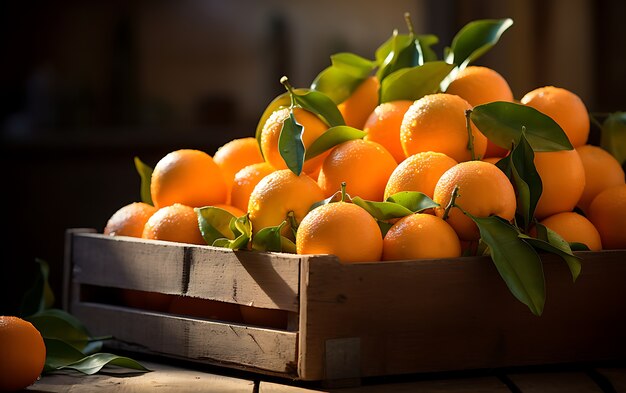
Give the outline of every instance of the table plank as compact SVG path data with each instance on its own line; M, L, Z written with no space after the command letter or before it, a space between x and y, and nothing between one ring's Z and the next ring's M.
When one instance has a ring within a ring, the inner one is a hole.
M602 393L603 391L593 380L590 376L583 372L568 371L568 372L523 373L517 374L511 374L507 377L524 393Z
M621 393L626 393L626 367L616 368L618 367L613 367L609 368L599 368L595 370L609 381L616 392Z

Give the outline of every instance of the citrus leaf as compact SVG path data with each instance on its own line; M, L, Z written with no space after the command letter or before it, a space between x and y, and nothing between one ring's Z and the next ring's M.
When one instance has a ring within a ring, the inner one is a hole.
M571 272L573 281L575 282L581 272L582 266L580 258L574 255L569 243L554 231L539 223L536 223L536 229L538 234L537 239L523 234L518 235L520 238L535 248L555 254L561 257L567 264Z
M306 149L305 156L305 161L317 156L339 144L351 140L363 138L368 133L349 126L336 126L330 128L322 134Z
M589 247L585 244L577 242L570 242L569 244L570 248L573 252L576 251L590 251Z
M365 79L353 76L339 68L331 66L320 72L311 85L311 89L325 93L336 105L346 100L358 87Z
M532 149L536 152L567 150L572 150L573 148L562 128L550 117L531 107L515 103L498 101L476 106L471 113L471 120L488 139L502 148L510 149L513 144L518 145L522 130L525 127L525 135Z
M345 72L346 73L358 78L367 78L376 66L375 62L352 53L346 52L331 55L331 62L333 66Z
M318 207L331 203L341 201L342 197L342 191L338 191L334 193L334 194L327 198L323 200L314 203L309 209L309 211L311 211ZM348 198L350 198L349 195Z
M430 62L438 60L437 54L435 52L431 47L435 45L439 42L439 38L437 36L430 34L426 35L417 35L417 39L419 43L422 53L423 59L423 63Z
M276 226L269 227L263 228L257 232L254 236L252 240L252 249L256 251L260 251L281 252L283 249L282 244L282 240L281 231L284 226L287 225L287 221L283 221L280 225Z
M296 122L293 112L291 112L288 118L284 120L280 134L278 144L278 149L281 156L289 169L298 176L301 174L304 162L305 148L302 139L302 134L304 130L303 126Z
M609 115L602 124L600 146L612 154L622 166L626 161L626 112L617 112Z
M294 242L287 238L283 236L281 236L281 251L284 252L289 253L293 253L293 254L297 253L296 245Z
M399 70L386 77L381 83L381 103L398 100L416 100L426 95L434 93L438 91L442 80L450 73L454 66L441 61L434 61L423 65Z
M399 204L391 202L379 202L363 200L363 199L357 196L352 198L352 203L361 207L376 219L382 221L391 219L404 217L413 213L414 212Z
M236 218L229 212L220 208L212 206L206 206L208 207L194 208L196 212L201 233L208 245L212 245L217 239L223 238L232 239L234 238L234 234L230 227L230 223L233 218Z
M152 200L151 193L151 178L153 170L154 169L142 162L138 157L134 157L134 161L135 167L141 179L140 194L142 202L150 205L154 205Z
M54 302L54 295L49 285L48 279L49 273L49 266L46 261L36 258L34 263L37 263L38 267L32 287L25 293L20 306L20 314L23 318L42 311L52 306Z
M418 49L419 43L412 34L399 34L395 29L390 39L389 39L378 48L375 55L379 64L379 68L376 75L379 81L383 81L386 77L396 71L406 68L417 66L423 63L420 58L421 51Z
M392 202L403 206L413 212L420 212L432 208L438 207L439 205L426 195L420 192L412 191L404 191L397 193L390 196L385 200L388 202Z
M376 220L376 222L378 225L381 231L382 237L384 238L389 230L389 229L394 225L386 221Z
M302 108L307 110L317 115L331 127L345 125L345 122L342 115L338 109L336 103L324 93L309 89L293 89L293 95L294 103Z
M57 339L65 342L71 345L79 351L84 351L90 341L90 336L86 329L81 322L71 315L61 310L55 309L49 309L31 316L26 319L33 324L41 334L43 338Z
M448 63L460 66L461 69L484 54L498 42L501 36L513 23L511 18L495 20L479 20L473 21L464 26L454 37L450 48L445 58Z
M44 337L44 341L46 348L46 358L43 372L45 373L57 370L67 365L71 364L84 358L84 354L73 346L59 339L49 338Z
M147 372L151 371L135 360L130 358L108 353L97 353L83 358L73 363L60 367L60 369L70 369L75 370L87 375L91 375L96 373L106 366L116 366L126 368L130 370L142 372Z
M256 140L260 148L261 144L261 139L262 131L266 123L269 118L274 112L287 107L291 104L291 100L289 92L285 92L274 98L266 108L260 118L256 128L255 135ZM297 91L301 89L295 89Z
M484 217L475 217L465 212L478 226L482 240L489 246L492 259L499 273L514 296L524 304L528 306L532 313L538 316L542 314L545 302L545 282L542 264L538 254L531 246L520 238L518 230L502 218L496 216Z

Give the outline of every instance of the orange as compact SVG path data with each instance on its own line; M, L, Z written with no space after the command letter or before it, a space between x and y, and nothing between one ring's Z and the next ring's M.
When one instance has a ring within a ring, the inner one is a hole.
M171 301L171 296L162 293L142 291L129 289L120 289L120 292L123 304L129 307L140 309L163 312L167 311Z
M376 76L371 76L363 81L348 98L337 106L343 117L346 125L359 129L363 129L365 122L379 103L379 90L380 84Z
M156 208L148 204L141 202L135 202L122 207L116 211L109 219L104 229L104 235L119 236L141 237L142 235L145 224L148 220L157 210Z
M569 139L574 148L586 144L589 135L590 125L589 116L585 105L579 96L568 90L552 86L547 86L539 88L527 93L521 100L521 103L534 108L552 118L555 122L559 124Z
M585 174L585 186L582 194L577 204L577 206L585 212L588 211L589 206L594 197L607 188L625 183L625 174L619 162L608 152L599 147L591 145L584 145L577 148L578 153L582 162Z
M0 316L0 391L16 391L21 390L29 386L35 382L43 370L46 357L46 348L42 337L38 330L29 322L17 317L11 316Z
M458 196L455 203L468 213L476 217L485 217L496 215L508 221L513 220L516 209L516 196L512 185L504 173L495 165L481 161L469 161L459 163L444 173L435 186L434 199L440 206L435 209L436 215L442 218L445 209L451 198L454 188L458 185ZM479 230L473 221L455 207L450 209L447 221L455 231L461 240L478 240L480 236Z
M406 156L426 151L434 151L444 153L458 162L467 161L472 158L468 145L469 137L466 122L465 112L471 109L470 104L459 96L439 93L425 96L418 100L407 110L401 126L400 139ZM487 145L487 139L471 122L470 126L473 137L474 152L477 159L484 156Z
M235 176L231 191L231 205L245 212L247 211L250 196L254 188L260 181L264 177L275 171L275 169L269 164L265 162L247 166L239 171Z
M163 207L150 217L145 226L142 237L146 239L162 240L167 241L196 244L207 245L201 234L199 227L197 215L193 208L188 206L176 203L170 206Z
M242 320L240 309L238 304L224 302L206 299L184 296L174 296L168 310L170 313L193 317L232 322L241 322Z
M368 133L363 139L379 143L389 151L393 156L397 163L402 162L406 157L400 142L400 128L404 115L413 102L406 100L400 100L383 103L376 107L366 121L363 130Z
M461 245L457 235L451 226L439 217L428 214L412 214L401 219L392 226L384 237L382 259L386 261L397 260L448 258L461 257Z
M213 160L221 170L228 187L231 187L236 173L244 167L255 163L259 163L264 161L259 145L256 139L252 137L248 137L233 140L220 147L213 156Z
M246 214L246 212L238 208L231 205L225 204L217 204L213 206L227 211L236 217L240 217Z
M340 190L342 182L347 183L346 192L353 197L358 196L366 200L382 201L387 181L397 165L392 155L378 143L357 139L341 143L333 148L323 162L318 178L318 183L326 198Z
M487 158L483 158L482 161L490 163L495 165L496 164L504 157L485 157Z
M313 204L324 199L322 191L314 180L304 174L297 176L288 169L273 172L262 179L255 187L250 196L248 207L248 211L254 234L263 228L273 226L278 226L292 214L297 224L304 218ZM288 236L290 232L288 226L283 226L283 235Z
M440 177L449 169L458 163L456 161L442 153L438 153L430 151L415 154L409 157L396 168L391 175L387 183L384 194L384 199L396 193L403 191L418 191L423 193L429 197L433 198L434 189Z
M278 144L284 121L288 119L290 113L289 108L284 108L274 112L267 120L262 130L261 139L261 149L266 161L276 169L286 169L288 168L278 149ZM328 129L328 126L318 117L314 114L301 108L294 108L293 112L297 123L303 126L302 139L305 149L309 147L314 141ZM307 174L315 174L318 170L325 155L321 154L305 162L303 166L303 172Z
M486 67L476 66L469 66L458 73L456 77L447 88L446 93L458 95L464 99L473 107L495 101L506 101L510 102L514 100L513 94L507 81L499 73L492 69ZM488 142L485 157L502 156L506 155L507 150L489 141Z
M199 207L226 202L228 188L220 169L210 155L198 150L183 149L169 153L158 162L154 169L151 180L151 191L152 199L156 207L163 207L178 203L193 207Z
M248 306L240 305L240 313L245 324L278 329L286 329L288 322L288 315L287 311L276 309L268 309Z
M600 251L602 247L600 235L594 225L588 219L581 215L573 212L562 212L548 217L541 221L540 223L558 234L566 241L570 243L576 242L585 244L592 251Z
M607 189L598 194L593 200L590 205L588 217L598 231L600 235L604 249L626 249L626 185L622 184Z
M382 253L383 241L380 229L374 218L362 208L351 203L343 202L336 202L320 206L310 212L302 221L298 229L296 239L297 254L332 254L338 257L342 263L349 263L373 261L379 261Z
M582 195L585 185L585 174L583 165L579 155L576 150L563 150L565 151L547 152L535 152L534 164L542 181L543 189L535 211L535 215L539 220L560 212L572 211Z

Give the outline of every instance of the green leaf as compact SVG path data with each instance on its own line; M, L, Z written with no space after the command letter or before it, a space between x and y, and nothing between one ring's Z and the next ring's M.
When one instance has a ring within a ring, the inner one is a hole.
M79 351L84 351L90 342L90 336L86 329L81 322L71 315L59 309L49 309L26 318L34 325L44 338L56 339L61 340L71 345Z
M380 46L377 50L375 55L379 66L376 76L381 83L389 75L396 71L406 68L417 66L424 63L420 58L420 50L418 49L419 43L412 34L398 34L397 30L394 30L392 37Z
M44 338L44 342L46 347L46 358L43 372L45 373L57 370L67 365L71 364L84 358L84 354L73 346L59 339L51 338Z
M376 66L375 62L352 53L342 52L331 56L332 67L333 66L345 72L346 73L362 79L367 78Z
M138 362L130 358L108 353L98 353L83 358L75 362L62 367L60 369L70 369L75 370L87 375L91 375L96 373L106 366L116 366L125 368L130 370L142 372L147 372L151 371Z
M256 233L252 240L252 249L256 251L262 251L279 252L283 251L281 231L284 226L287 225L287 221L283 221L280 225L276 226L263 228Z
M416 100L426 95L436 93L439 89L441 81L450 73L454 66L441 61L433 61L420 66L402 69L391 74L384 79L381 84L381 103L398 100Z
M569 244L570 248L573 252L576 251L590 251L589 247L585 244L577 242L570 242Z
M317 156L323 153L341 143L352 140L362 138L368 133L349 126L336 126L330 128L322 134L306 149L305 156L305 161Z
M49 273L49 267L46 261L36 258L35 261L37 263L38 267L32 287L25 293L20 306L20 316L25 317L42 311L52 306L54 302L54 295L49 285L48 279Z
M378 225L381 231L382 237L384 238L389 230L389 229L394 225L386 221L376 220L376 222Z
M211 206L200 208L195 208L201 233L208 245L232 249L246 249L251 236L251 224L247 215L237 218L229 212L223 209Z
M342 199L342 191L338 191L334 193L334 194L327 198L323 200L314 203L309 209L309 211L311 211L318 207L331 203L341 201ZM350 199L350 197L348 194L347 198Z
M464 26L454 37L450 48L446 56L446 62L460 66L460 69L465 68L469 63L473 62L493 47L499 40L501 36L513 23L511 18L495 20L479 20L473 21Z
M429 197L421 192L411 191L404 191L397 193L390 196L385 200L388 202L392 202L403 206L413 212L420 212L429 209L434 208L439 206L439 204L435 202Z
M301 174L304 162L305 148L302 139L302 134L304 130L303 126L296 122L293 112L291 112L288 118L284 120L280 134L278 144L278 149L287 166L292 172L298 176Z
M331 56L332 65L323 70L315 79L311 85L311 89L325 93L336 105L346 100L356 89L371 73L375 67L376 63L351 53L339 53Z
M363 200L363 199L357 196L352 198L352 203L361 207L376 219L382 221L391 219L404 217L413 213L414 212L399 204L391 202L379 202Z
M153 169L140 160L138 157L134 157L134 163L137 171L141 179L140 195L142 202L150 205L154 205L151 196L151 178Z
M430 62L438 60L437 54L435 52L431 47L435 45L440 41L438 37L434 35L429 34L427 35L418 35L417 37L422 53L423 59L423 63Z
M274 112L279 110L290 106L291 100L289 92L285 92L274 98L266 108L260 118L256 128L255 137L260 147L261 144L261 139L262 131L266 123L269 118ZM297 91L302 89L294 89Z
M536 223L536 229L538 234L537 239L523 234L518 235L520 238L535 248L541 250L555 254L561 257L567 264L570 270L574 283L580 274L582 268L581 259L573 254L572 250L570 247L569 243L555 232L540 223Z
M525 135L532 149L536 152L567 150L572 150L573 148L562 128L550 117L531 107L511 102L493 102L477 106L472 110L471 117L472 121L486 137L499 146L509 150L513 144L518 145L523 128L525 128Z
M623 165L626 161L626 112L617 112L609 115L602 125L601 134L600 146L610 153Z
M528 306L532 313L538 316L542 314L545 302L545 282L542 264L538 255L532 247L520 238L518 230L502 218L496 216L484 217L475 217L465 212L478 226L482 240L489 246L492 259L499 273L514 296L524 304Z
M331 127L345 125L343 117L334 101L322 92L308 89L293 89L293 98L296 105L317 115Z

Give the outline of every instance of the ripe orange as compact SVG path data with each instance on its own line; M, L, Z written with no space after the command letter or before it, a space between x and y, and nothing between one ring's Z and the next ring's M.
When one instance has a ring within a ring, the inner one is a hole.
M387 181L397 165L392 155L378 143L357 139L341 143L333 148L323 162L318 178L318 183L326 198L340 190L342 182L347 183L346 192L352 196L359 196L366 200L382 201Z
M220 169L209 154L196 150L184 149L169 153L158 162L154 169L151 180L151 195L155 206L159 208L178 203L193 207L199 207L226 202L228 188Z
M145 224L148 220L157 210L155 207L142 202L135 202L124 206L115 212L108 221L103 231L105 235L116 236L120 236L141 237L142 235Z
M374 261L380 260L382 252L383 242L381 231L374 218L362 208L351 203L343 202L336 202L320 206L309 212L299 225L296 238L296 248L298 254L332 254L337 256L342 263L348 263Z
M577 150L563 150L565 151L545 152L539 152L535 153L534 163L543 185L543 190L535 211L535 215L539 220L560 212L572 211L582 195L585 185L585 174L583 165Z
M393 260L398 260L446 258L455 258L461 256L461 245L457 235L451 226L439 217L428 214L412 214L401 219L390 228L383 240L383 252L382 259L386 261Z
M490 163L495 165L499 161L504 157L485 157L487 158L483 158L482 161Z
M363 139L379 143L391 153L397 163L402 162L406 157L400 142L400 128L403 119L406 112L413 102L408 100L400 100L383 103L377 106L367 119L363 129L367 134Z
M259 145L256 139L252 137L248 137L233 140L220 147L213 156L213 160L221 170L228 187L232 186L235 174L241 169L246 166L264 161Z
M568 90L552 86L548 86L539 88L527 93L521 100L521 103L534 108L550 117L560 125L574 147L578 147L587 143L590 127L589 116L585 105L579 96Z
M459 163L444 173L437 183L434 193L434 201L441 205L435 209L436 216L443 217L445 209L451 198L454 188L458 186L458 196L455 203L467 212L476 217L487 217L495 214L508 221L513 220L516 209L516 196L512 185L504 173L495 165L481 161L468 161ZM460 210L455 207L450 210L447 220L461 240L478 240L480 236L479 231L475 223Z
M602 191L608 188L625 183L625 173L620 164L611 154L599 147L591 145L583 145L576 149L581 159L584 168L585 176L585 187L579 201L576 205L586 213L593 198Z
M626 218L626 184L621 184L607 189L598 194L593 200L590 205L588 218L597 229L602 240L603 249L626 249L626 232L625 228Z
M193 208L188 206L176 203L172 205L161 208L155 214L150 217L145 226L142 237L146 239L162 240L176 242L207 245L201 234L199 227L197 215Z
M384 194L384 199L396 193L403 191L419 191L432 198L436 184L441 176L450 168L457 164L456 161L442 153L438 153L430 151L415 154L409 157L397 166L391 175L387 183Z
M581 215L573 212L562 212L548 217L541 221L540 223L558 234L566 241L571 243L576 242L585 244L591 251L601 251L602 245L600 235L594 225L588 219Z
M46 357L46 348L42 337L38 330L29 322L17 317L11 316L0 316L0 391L17 391L26 388L35 382L43 370Z
M170 313L193 317L233 322L242 322L242 317L238 304L224 302L185 296L174 296L168 310Z
M297 225L304 218L313 204L325 198L317 183L305 174L297 176L288 169L273 172L262 179L254 188L250 196L247 210L252 224L253 233L257 233L261 228L280 225L292 213ZM290 236L289 226L283 226L283 235Z
M365 122L378 104L378 92L380 85L379 81L375 76L371 76L361 83L349 97L337 106L343 117L346 125L359 129L363 129Z
M235 176L231 192L231 204L241 210L247 213L248 204L250 196L255 186L266 176L275 171L275 170L269 163L264 162L262 163L252 164L240 170Z
M272 166L277 169L286 169L288 168L278 149L278 143L284 121L289 118L290 113L288 108L284 108L274 112L267 120L262 130L261 139L261 149L266 161ZM301 108L295 108L293 112L297 123L303 126L302 139L305 149L309 147L316 139L328 129L328 126L318 117L314 114ZM306 161L303 166L303 172L307 174L315 174L319 169L325 155L323 154Z
M425 96L418 100L407 110L401 126L400 139L406 156L426 151L434 151L444 153L458 162L467 161L472 159L468 144L469 137L466 122L465 112L471 109L470 104L459 96L448 94L434 94ZM487 145L487 139L471 122L471 132L473 136L474 153L476 158L484 157Z

